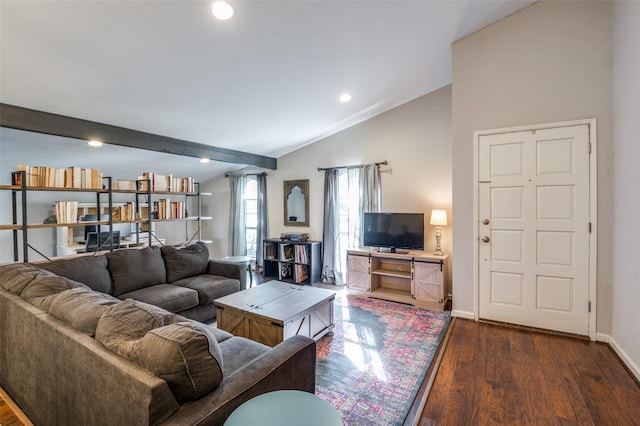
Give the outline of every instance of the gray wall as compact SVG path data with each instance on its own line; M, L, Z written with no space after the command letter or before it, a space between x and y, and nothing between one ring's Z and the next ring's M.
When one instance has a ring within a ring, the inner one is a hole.
M597 332L608 333L611 329L612 260L611 249L612 216L610 210L612 199L611 158L612 153L611 50L611 2L550 2L544 1L535 4L453 44L453 181L454 229L453 308L461 314L473 315L473 221L474 182L473 177L473 132L480 130L590 118L597 118L598 170L598 253Z
M382 169L382 207L384 211L409 212L424 212L427 223L425 230L425 251L435 250L435 229L427 224L431 209L446 209L451 215L451 86L447 86L417 99L278 159L278 170L268 172L269 236L279 237L282 232L308 232L313 240L321 240L323 225L323 195L324 173L317 171L317 167L327 167L375 162L387 160L390 166ZM228 178L219 178L207 183L204 190L214 193L207 202L207 211L212 212L215 219L205 225L213 240L212 249L216 258L228 255L229 189ZM310 179L310 226L306 228L284 227L283 196L283 180ZM451 225L443 228L442 247L445 252L451 253Z
M613 130L614 134L613 157L613 233L609 237L613 241L612 264L612 296L611 331L612 345L640 379L640 316L637 311L640 294L637 263L640 253L640 193L637 186L640 181L640 168L637 163L640 158L640 143L638 143L638 119L640 112L640 23L640 2L619 1L615 3L614 16L613 47L614 79L613 90L614 112Z

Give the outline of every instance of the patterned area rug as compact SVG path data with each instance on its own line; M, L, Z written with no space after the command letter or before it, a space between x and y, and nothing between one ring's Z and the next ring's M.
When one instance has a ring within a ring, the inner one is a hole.
M348 295L344 290L336 293L335 310L335 326L333 335L322 338L317 344L317 375L316 394L330 403L340 411L345 425L402 425L405 420L450 321L450 312L431 311L397 303Z

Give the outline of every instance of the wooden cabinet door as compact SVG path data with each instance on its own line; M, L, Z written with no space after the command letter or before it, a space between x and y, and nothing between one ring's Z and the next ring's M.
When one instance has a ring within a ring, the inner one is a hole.
M431 263L414 261L413 268L412 293L412 297L420 300L441 303L444 301L444 285L442 265L438 263Z
M349 254L347 260L347 286L350 288L365 291L370 291L371 287L370 268L370 256L362 256Z

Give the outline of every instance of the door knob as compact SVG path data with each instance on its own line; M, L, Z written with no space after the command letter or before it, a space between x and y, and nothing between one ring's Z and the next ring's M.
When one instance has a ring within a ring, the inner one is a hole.
M485 220L484 218L482 222L484 225L488 225L490 222L490 220L485 218Z
M491 240L490 239L488 236L483 236L482 238L482 242L487 243Z

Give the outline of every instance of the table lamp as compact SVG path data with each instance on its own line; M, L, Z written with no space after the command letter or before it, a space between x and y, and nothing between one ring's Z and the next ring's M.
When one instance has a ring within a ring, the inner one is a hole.
M434 209L431 214L430 225L436 226L436 248L433 254L441 256L443 255L441 248L441 226L447 226L447 218L446 211L442 210Z

